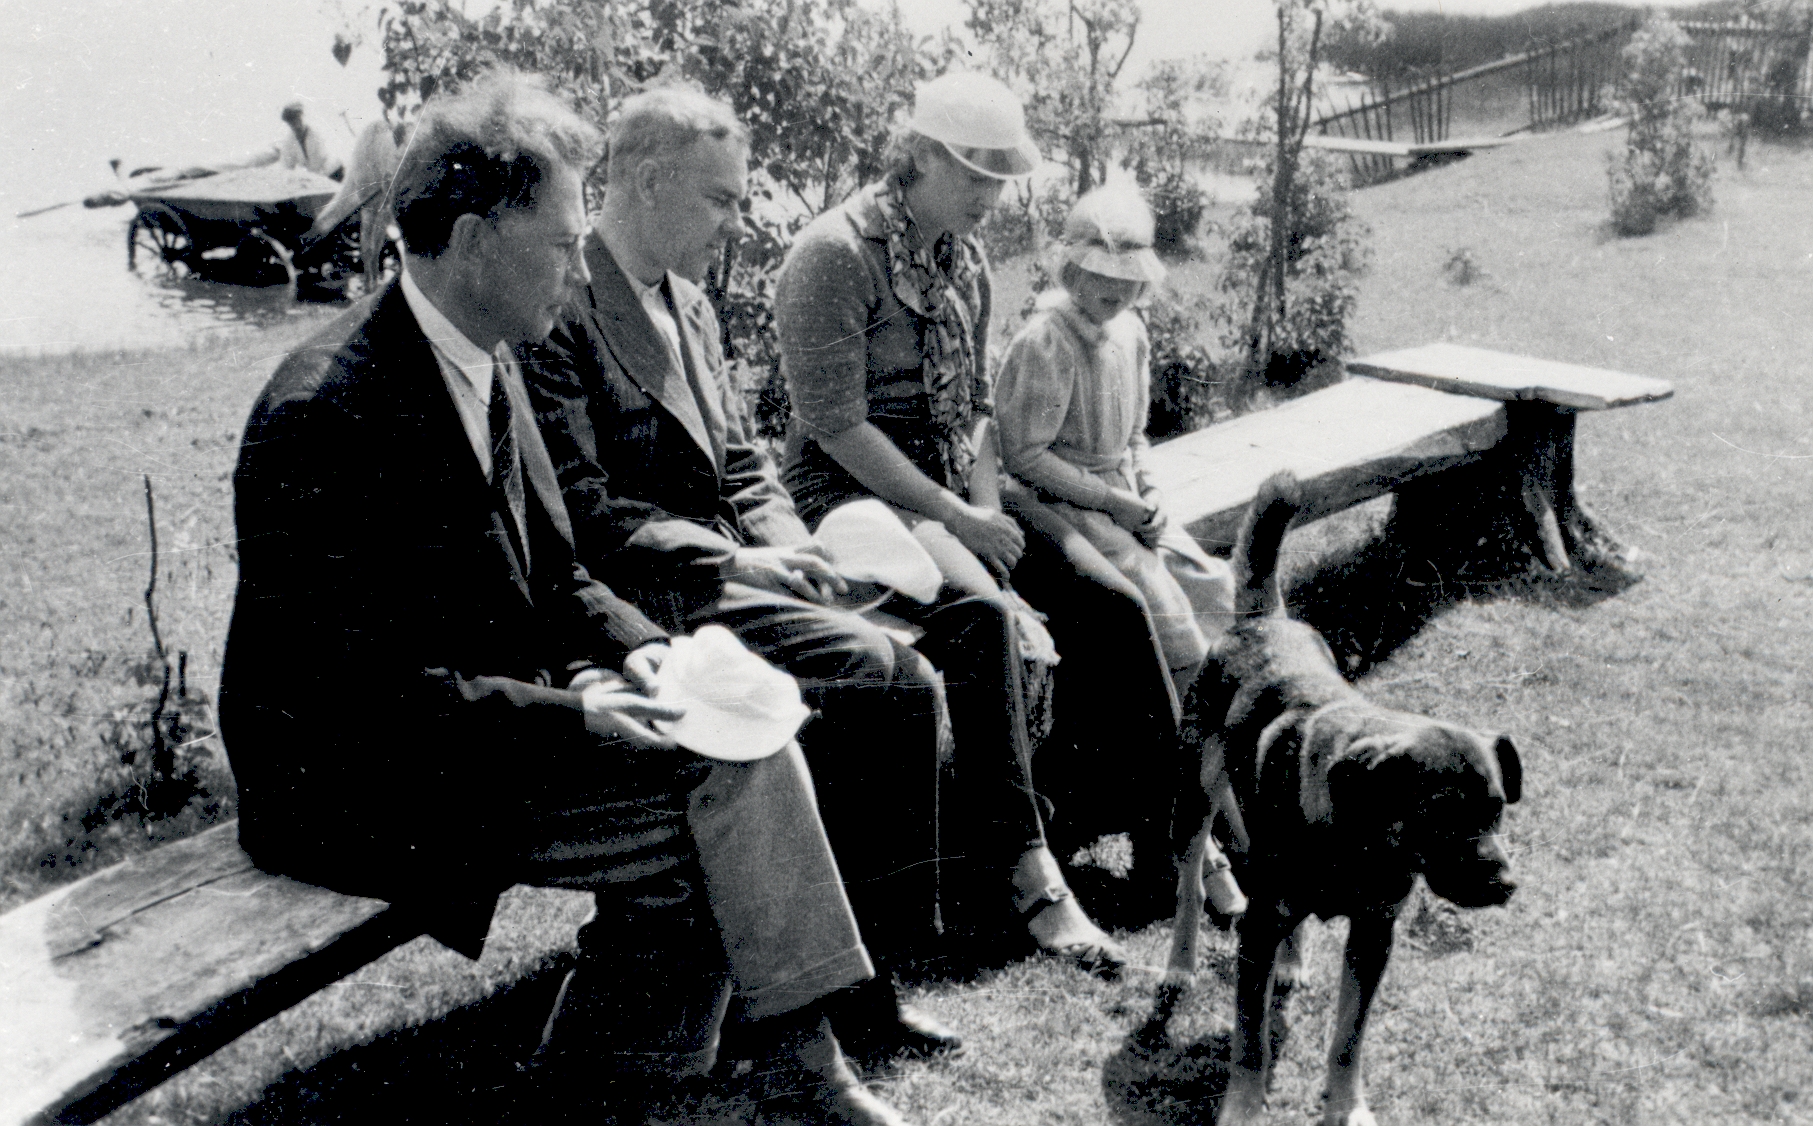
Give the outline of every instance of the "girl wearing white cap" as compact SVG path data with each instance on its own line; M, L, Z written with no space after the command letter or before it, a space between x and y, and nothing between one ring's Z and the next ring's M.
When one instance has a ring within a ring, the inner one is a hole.
M1131 189L1101 188L1078 200L1066 222L1058 269L1061 286L1041 295L1039 307L1010 344L1000 373L996 409L1005 469L1038 492L1046 507L1074 528L1102 558L1078 569L1089 579L1118 574L1142 597L1180 701L1209 656L1209 641L1232 622L1233 577L1227 562L1208 556L1184 530L1170 526L1159 491L1145 473L1150 347L1146 329L1132 305L1166 274L1153 249L1154 220L1145 202ZM1205 870L1209 895L1224 914L1245 908L1225 861L1211 842Z
M1013 606L994 576L1007 574L1036 604L1039 577L1067 593L1052 600L1089 618L1092 638L1118 622L1150 650L1137 606L1130 613L1067 598L1076 576L1058 551L1027 535L1001 507L997 474L977 472L976 422L991 409L986 347L991 289L986 258L974 233L1009 178L1030 173L1040 159L1017 99L1003 84L981 75L954 72L918 89L914 116L889 147L885 176L813 222L796 239L778 281L775 316L794 419L787 445L785 481L801 515L812 526L842 502L877 496L892 506L938 563L945 582L939 601L924 608L897 598L885 607L926 630L917 647L944 673L954 736L956 781L940 809L944 919L985 919L1011 898L1041 948L1098 968L1124 965L1126 955L1079 907L1054 857L1035 798ZM1060 729L1047 743L1041 761L1061 742L1100 759L1106 750L1063 728L1065 715L1119 714L1109 686L1064 687L1067 672L1088 668L1088 654L1059 663L1056 711ZM959 885L982 891L980 910L952 911ZM964 881L950 879L966 857L975 870Z

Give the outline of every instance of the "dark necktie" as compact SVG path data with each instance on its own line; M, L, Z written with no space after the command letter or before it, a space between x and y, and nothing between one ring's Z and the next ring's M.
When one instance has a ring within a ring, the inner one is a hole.
M500 358L494 370L488 415L492 444L492 470L493 482L502 494L511 523L510 529L524 573L528 572L530 564L526 534L526 510L519 455L512 427L513 412L504 382L508 374L506 363Z

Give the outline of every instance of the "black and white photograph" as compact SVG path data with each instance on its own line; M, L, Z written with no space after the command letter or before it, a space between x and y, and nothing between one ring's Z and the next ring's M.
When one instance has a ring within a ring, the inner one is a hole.
M6 0L0 28L0 1126L548 1126L1451 1126L1813 1125L1813 161L1813 0Z

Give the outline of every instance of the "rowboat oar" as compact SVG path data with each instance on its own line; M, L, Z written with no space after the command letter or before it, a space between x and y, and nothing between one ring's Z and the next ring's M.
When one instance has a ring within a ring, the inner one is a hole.
M16 218L21 219L32 217L69 206L76 201L63 201L53 204L17 213Z

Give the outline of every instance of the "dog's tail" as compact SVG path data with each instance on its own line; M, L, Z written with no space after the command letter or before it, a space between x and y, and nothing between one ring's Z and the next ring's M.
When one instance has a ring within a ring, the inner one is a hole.
M1280 471L1267 479L1260 487L1239 532L1232 556L1236 572L1235 611L1242 616L1279 612L1283 605L1279 568L1282 541L1286 532L1302 508L1301 486L1290 471Z

